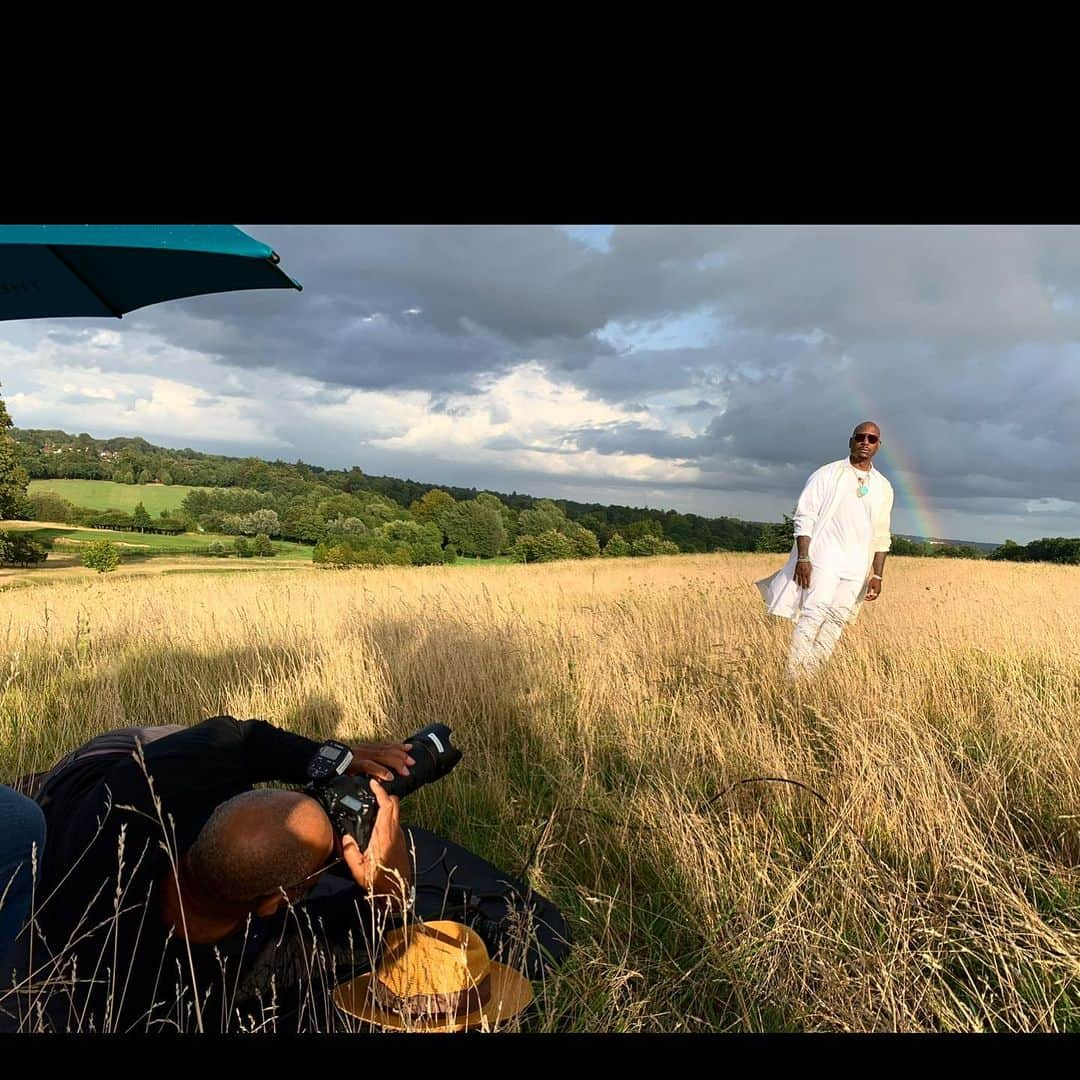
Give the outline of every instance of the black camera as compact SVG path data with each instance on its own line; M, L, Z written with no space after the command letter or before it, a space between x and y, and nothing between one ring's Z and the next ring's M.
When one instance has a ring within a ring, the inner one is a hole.
M308 766L309 784L303 790L321 803L338 834L352 834L362 852L368 847L379 804L370 789L370 777L366 775L354 776L342 775L352 760L351 750L343 744L331 741L324 744ZM431 724L403 741L411 744L410 753L415 762L407 776L395 776L392 781L377 780L392 795L404 797L426 784L443 777L457 765L463 754L450 743L451 729L443 724Z

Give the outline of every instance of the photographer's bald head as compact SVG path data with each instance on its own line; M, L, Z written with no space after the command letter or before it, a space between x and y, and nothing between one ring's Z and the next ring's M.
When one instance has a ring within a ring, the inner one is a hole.
M326 812L314 798L299 792L269 789L258 789L237 795L218 806L199 833L193 845L181 859L179 868L187 938L194 941L215 941L242 924L248 915L269 916L287 902L298 900L307 890L303 883L329 862L335 847L334 831ZM163 883L162 909L167 918L174 910L179 923L175 881Z

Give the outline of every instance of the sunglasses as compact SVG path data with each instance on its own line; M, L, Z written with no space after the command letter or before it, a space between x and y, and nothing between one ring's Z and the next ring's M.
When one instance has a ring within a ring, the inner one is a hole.
M875 445L879 440L879 436L874 434L866 433L857 433L852 436L852 442L858 442L865 441Z

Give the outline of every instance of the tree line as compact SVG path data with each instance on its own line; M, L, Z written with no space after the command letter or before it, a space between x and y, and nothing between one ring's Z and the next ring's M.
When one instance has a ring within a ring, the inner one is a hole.
M95 439L85 432L74 436L59 430L15 429L0 399L0 517L18 517L112 529L167 533L198 531L228 535L245 542L266 536L315 546L314 560L322 565L447 563L461 557L488 558L503 555L525 563L558 559L727 551L789 552L794 542L792 516L785 514L781 523L750 522L730 517L709 518L667 510L546 499L367 475L357 467L335 470L303 463L228 457L159 447L140 438ZM133 512L88 510L47 491L27 496L28 479L70 479L192 485L180 508L151 519L140 502ZM931 545L893 536L891 552L900 555L1080 563L1080 538L1045 538L1021 546L1009 540L988 555L966 545ZM19 541L19 557L28 557L29 549Z
M335 470L303 463L227 457L158 447L140 438L95 439L85 432L74 436L59 430L12 429L28 479L98 479L130 484L151 483L178 484L211 489L210 497L192 491L172 522L240 536L243 527L237 519L264 509L277 513L277 527L268 534L316 546L335 533L331 527L340 518L356 517L372 532L396 520L416 520L409 509L436 490L463 508L454 511L443 534L443 548L453 546L460 555L516 554L526 561L557 557L590 556L594 544L564 521L591 533L600 552L642 554L665 552L754 551L765 525L729 517L709 518L667 510L541 499L515 492L507 494L365 474L359 467ZM33 503L35 516L49 509L40 519L91 525L87 512L53 499ZM497 501L505 535L501 538L484 512L485 500ZM518 527L519 516L531 511L549 519L550 528ZM514 550L519 536L538 536L554 532L540 541L525 540ZM112 514L119 527L127 527L126 521ZM366 546L373 550L381 544L371 539ZM404 541L386 537L391 546Z

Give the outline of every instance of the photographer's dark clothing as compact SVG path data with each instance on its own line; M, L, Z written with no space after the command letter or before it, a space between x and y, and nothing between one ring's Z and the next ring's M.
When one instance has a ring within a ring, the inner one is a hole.
M193 986L197 988L203 1030L333 1030L340 1024L331 999L331 987L373 966L371 942L379 941L370 906L343 866L327 871L306 900L267 919L251 918L247 930L211 945L190 944L168 932L160 917L160 882L171 870L170 853L161 846L166 836L174 859L186 851L217 806L260 782L305 783L307 765L320 745L261 721L219 716L166 737L160 728L143 732L145 771L117 732L90 742L49 773L40 793L49 829L49 844L39 899L32 958L36 985L49 981L37 996L52 1031L197 1031ZM416 916L426 920L448 918L473 925L493 955L537 980L568 954L569 936L563 917L549 901L475 854L422 829L406 827L406 840L415 858ZM23 996L16 1021L32 1006Z
M275 1003L270 1000L271 974L279 1005L300 977L311 978L312 937L348 941L351 928L358 952L365 953L358 889L251 922L248 930L213 945L189 944L168 932L159 914L160 882L171 866L166 840L174 858L187 851L216 806L264 781L305 783L307 765L320 744L260 721L218 716L144 747L145 770L130 752L91 755L75 760L50 781L44 808L49 830L49 854L41 883L34 967L39 970L44 957L52 958L52 987L45 990L54 1027L84 1030L195 1030L197 1025L192 986L197 986L204 1030L234 1029L248 1022L235 1011L254 1012L257 1022L266 1022ZM75 986L58 991L56 980L70 980L73 959Z

